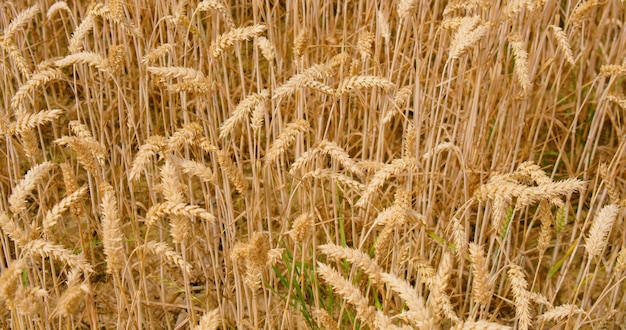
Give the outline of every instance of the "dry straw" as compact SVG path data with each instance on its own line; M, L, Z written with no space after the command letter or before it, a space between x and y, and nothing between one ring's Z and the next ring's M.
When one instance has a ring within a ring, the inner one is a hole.
M210 47L210 51L211 55L215 58L219 57L225 50L233 46L236 42L249 40L260 35L265 32L266 26L262 24L257 24L252 26L236 28L229 31L217 37L217 39L212 43Z

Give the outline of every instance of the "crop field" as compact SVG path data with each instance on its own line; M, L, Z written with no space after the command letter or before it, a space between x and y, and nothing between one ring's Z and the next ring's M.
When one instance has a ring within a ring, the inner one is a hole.
M626 329L626 3L622 0L300 0L171 0L86 1L10 0L0 2L0 329L512 329Z

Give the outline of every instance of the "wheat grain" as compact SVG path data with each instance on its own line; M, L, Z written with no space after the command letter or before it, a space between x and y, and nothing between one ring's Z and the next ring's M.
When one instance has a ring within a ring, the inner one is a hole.
M210 51L211 55L215 58L219 57L222 53L222 52L231 47L237 42L249 40L252 38L259 36L266 31L266 26L262 24L256 24L251 26L245 27L236 28L218 36L216 40L212 43L210 47Z
M481 320L477 321L466 321L456 324L451 330L512 330L513 328L509 326L504 325L497 323Z
M407 281L392 274L383 272L381 275L381 280L386 284L404 300L409 309L408 316L413 325L419 329L431 329L435 327L435 323L431 316L429 311L426 306L422 297L418 295L416 290Z
M220 166L222 171L238 192L244 196L247 192L247 183L242 173L232 160L229 152L225 150L221 150L217 152L217 160Z
M5 300L10 301L14 299L16 291L19 285L19 281L22 271L26 266L26 261L22 259L12 261L7 268L5 268L0 277L0 300Z
M344 174L338 173L328 169L318 168L314 170L309 172L308 172L302 176L302 180L307 180L312 178L317 179L328 179L336 181L349 188L354 191L361 192L365 186L361 183Z
M303 54L305 48L309 40L308 35L305 29L302 29L295 38L294 40L293 47L293 53L295 59L300 58Z
M172 153L179 150L184 146L193 144L198 137L202 135L203 131L202 124L195 122L184 125L168 138L165 150L168 153Z
M523 269L519 266L514 264L510 266L508 274L511 284L515 305L517 325L518 324L520 330L527 330L531 324L530 305L530 294L528 291L528 284L523 273Z
M49 110L44 110L33 114L22 112L24 111L19 111L15 114L17 114L16 122L11 124L9 128L8 133L14 132L20 135L22 135L28 131L36 128L49 122L56 120L63 112L62 110L58 109L51 109Z
M41 180L45 175L49 173L54 166L51 162L45 162L44 163L38 164L34 166L28 171L24 177L12 190L12 192L8 199L11 212L15 214L25 211L27 202L27 196Z
M106 257L107 273L112 274L119 273L125 263L126 257L123 242L124 236L122 232L122 225L120 217L119 210L114 191L109 185L103 191L103 195L101 201L100 208L102 228L102 238L103 250Z
M398 17L401 19L407 19L408 17L415 8L417 5L418 1L416 0L400 0L398 4L397 9Z
M569 16L569 21L573 26L577 27L581 26L584 19L588 16L588 12L602 3L597 0L589 0L584 2L579 3Z
M46 214L43 220L43 226L44 232L49 233L56 224L61 217L63 212L64 212L74 205L80 202L83 198L88 189L87 186L84 186L71 193L65 197L50 210Z
M594 220L589 231L589 233L585 240L585 248L590 257L593 258L599 256L606 245L606 240L617 217L620 208L616 204L611 204L605 206L599 211Z
M364 61L372 57L373 53L372 46L374 42L375 38L374 34L368 31L367 31L360 34L357 43L357 50L361 56L361 60Z
M337 326L337 324L332 318L326 310L313 307L312 315L318 319L320 325L321 324L325 329L332 330L340 330Z
M273 62L276 57L276 51L274 45L266 38L261 36L256 39L258 47L259 47L264 58L269 62Z

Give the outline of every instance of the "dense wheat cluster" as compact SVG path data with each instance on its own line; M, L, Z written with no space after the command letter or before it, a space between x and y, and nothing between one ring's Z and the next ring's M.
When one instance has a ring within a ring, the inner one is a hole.
M0 329L464 329L625 329L626 319L626 96L626 9L623 1L567 0L455 1L437 0L269 1L181 0L81 1L21 0L0 3Z

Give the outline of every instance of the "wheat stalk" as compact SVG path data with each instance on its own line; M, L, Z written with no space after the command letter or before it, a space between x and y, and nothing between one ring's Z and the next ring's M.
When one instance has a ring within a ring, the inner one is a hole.
M211 55L215 58L219 57L222 53L224 51L234 45L236 42L249 40L252 38L260 36L266 30L266 26L262 24L256 24L251 26L245 27L236 28L218 36L216 40L212 43L210 47L210 51Z

